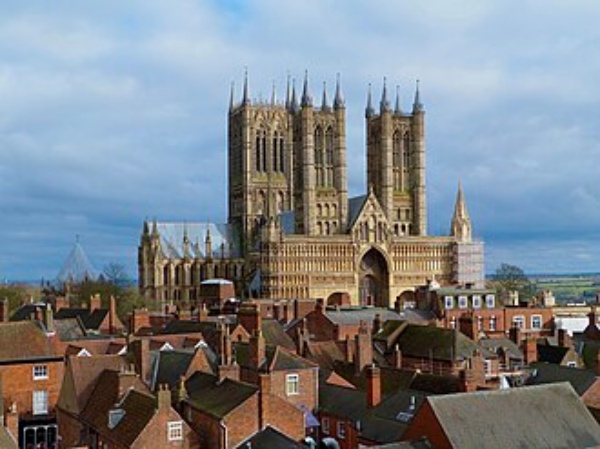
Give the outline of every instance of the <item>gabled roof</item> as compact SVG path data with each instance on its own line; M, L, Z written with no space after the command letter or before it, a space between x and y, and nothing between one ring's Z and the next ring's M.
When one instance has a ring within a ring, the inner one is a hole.
M269 372L276 371L283 371L299 369L309 369L316 368L317 364L298 355L280 346L265 345L265 359L260 369L265 369ZM243 342L236 342L234 347L235 349L235 357L236 361L241 367L252 368L250 364L250 344Z
M219 419L224 417L254 395L258 393L259 387L227 378L220 382L218 376L200 372L196 372L187 380L185 384L188 395L187 402L196 409Z
M370 209L370 213L379 212L384 221L388 221L386 215L383 211L382 207L372 189L368 194L350 199L349 201L348 222L347 230L350 230L354 227L355 223L360 219L361 215L369 213L368 209ZM368 203L373 207L367 208Z
M561 382L568 382L581 397L596 381L596 376L594 371L585 369L566 367L551 363L536 362L529 365L533 370L526 382L531 385L538 385Z
M368 196L367 194L349 198L348 203L348 221L347 228L350 229L358 217L361 210Z
M76 318L68 318L64 319L54 319L54 326L56 333L61 341L68 341L77 340L85 337L86 335L85 329L82 324L80 320Z
M436 396L428 396L427 401L452 446L458 448L481 447L483 440L487 449L524 448L532 449L567 448L588 448L600 445L600 427L571 386L567 383L545 385Z
M554 364L560 365L567 354L571 348L566 347L550 345L543 345L537 344L537 357L538 361L542 362L546 362Z
M235 447L240 449L253 448L286 449L304 449L308 446L297 442L268 425L267 427L261 430L237 446Z
M371 307L352 307L332 308L328 307L323 311L326 316L332 323L340 325L359 325L363 321L370 325L371 325L376 315L380 316L382 323L388 320L401 320L402 318L399 314L391 310L385 308Z
M266 343L276 346L281 346L289 350L294 351L296 348L294 342L284 330L283 326L278 321L271 319L262 319L261 330Z
M409 324L400 335L396 343L404 356L427 358L450 361L460 359L466 359L472 357L479 348L476 343L460 332L456 330L441 328L430 326L413 325Z
M50 340L46 335L40 323L36 321L19 321L13 322L0 323L0 361L19 361L32 360L40 358L58 357Z
M480 346L489 351L497 354L501 351L512 359L523 359L523 354L517 345L509 339L505 338L483 338L478 341L478 343Z

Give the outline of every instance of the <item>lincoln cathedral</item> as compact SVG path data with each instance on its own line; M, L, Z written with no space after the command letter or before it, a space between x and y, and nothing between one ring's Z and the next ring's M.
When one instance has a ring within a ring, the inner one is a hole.
M139 288L145 297L158 303L174 300L193 304L198 297L201 283L207 279L222 278L232 280L240 297L280 298L322 298L328 303L389 306L399 299L411 299L415 287L433 279L441 285L483 286L483 243L472 240L472 228L460 184L448 236L427 236L425 112L417 85L411 111L403 111L397 93L393 106L384 83L378 108L374 106L370 86L365 114L367 186L363 195L349 198L346 157L346 110L339 79L331 102L324 87L321 100L314 103L306 75L301 92L288 85L285 101L256 101L251 99L246 75L240 100L236 101L232 87L228 119L228 223L145 221L139 248Z

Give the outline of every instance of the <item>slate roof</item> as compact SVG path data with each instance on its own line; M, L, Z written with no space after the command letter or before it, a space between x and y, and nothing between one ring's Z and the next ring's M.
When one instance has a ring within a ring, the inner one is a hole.
M479 348L476 343L457 330L447 329L430 326L413 325L409 324L401 333L396 343L404 356L426 358L449 361L459 359L466 359L472 357Z
M414 415L424 401L423 393L406 390L401 390L389 395L383 396L381 402L375 407L371 408L367 407L366 392L328 384L319 384L319 410L325 413L344 418L353 422L360 422L360 433L362 437L374 442L385 443L399 441L402 437ZM411 397L416 401L414 409L410 407Z
M258 392L259 388L256 386L226 378L220 383L218 376L200 372L196 372L185 383L188 396L187 402L196 409L219 419L224 417Z
M18 449L18 445L14 438L3 425L4 424L0 423L0 447L3 449Z
M327 307L324 312L328 319L335 324L342 325L359 325L362 320L369 325L371 325L376 315L379 314L382 322L389 320L399 320L403 318L397 313L391 310L385 308L371 307L347 307L335 308Z
M483 338L478 341L479 345L485 349L497 354L501 350L506 354L512 359L523 359L523 354L517 345L509 339L505 338Z
M569 348L565 347L549 345L542 345L538 344L537 347L538 361L542 362L546 362L560 365L565 357L569 351Z
M234 236L233 227L228 224L204 223L170 222L159 222L155 225L160 236L161 249L165 258L179 259L185 257L184 238L186 234L189 242L189 252L186 256L193 257L206 257L205 250L206 249L205 242L207 233L210 233L212 252L212 257L220 257L221 253L221 246L223 243L226 257L239 257L239 248L236 247L236 239Z
M282 325L277 321L273 319L262 319L261 330L266 343L275 346L281 346L292 351L296 350L296 345L289 335L285 331Z
M235 447L240 449L253 448L257 449L261 448L276 449L307 449L306 445L297 442L268 425L266 428L256 433L251 437Z
M596 376L593 370L574 368L561 366L551 363L538 362L530 364L530 368L533 370L526 382L531 385L538 385L561 382L568 382L573 388L579 396L583 395L596 381Z
M381 445L370 446L370 449L434 449L433 444L429 443L428 439L423 437L417 440L410 442L398 442Z
M298 369L308 369L318 367L315 363L295 354L284 348L277 346L265 345L265 359L259 369L267 369L268 372L275 371L282 371ZM236 362L243 367L251 368L250 363L250 344L243 342L236 342L234 345Z
M449 375L438 375L426 373L416 373L410 384L410 389L432 394L448 394L462 392L462 387L461 382L457 376Z
M359 196L349 198L348 203L348 221L347 228L350 229L358 217L362 208L368 197L367 193Z
M61 341L68 341L77 340L85 337L86 335L85 329L80 320L76 318L69 318L65 319L54 319L54 325L56 333Z
M485 449L525 448L529 449L578 448L594 447L600 444L600 427L571 386L567 383L545 385L437 396L429 396L427 400L451 444L455 448L480 448L485 440Z
M46 335L40 323L36 321L18 321L12 322L0 323L0 362L19 361L58 357L50 340Z

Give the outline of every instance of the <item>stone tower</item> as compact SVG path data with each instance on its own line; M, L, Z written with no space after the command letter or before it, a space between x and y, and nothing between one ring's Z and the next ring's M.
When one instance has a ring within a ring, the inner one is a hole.
M235 104L231 93L228 130L229 136L229 223L233 225L244 254L253 252L259 239L260 230L268 221L268 204L275 205L271 208L274 214L294 210L293 224L295 233L306 235L326 235L344 232L346 223L348 202L345 131L345 108L338 77L333 105L328 102L325 87L320 107L314 107L308 84L308 76L305 77L299 105L294 84L290 89L289 79L285 102L277 102L274 92L270 102L251 101L249 96L248 79L246 74L241 103Z
M367 183L373 190L386 214L393 233L397 236L408 235L425 236L427 231L425 185L425 148L424 109L420 99L418 83L411 114L404 113L401 109L398 89L396 95L395 107L392 109L388 96L385 79L378 115L373 107L370 86L365 114L367 131Z

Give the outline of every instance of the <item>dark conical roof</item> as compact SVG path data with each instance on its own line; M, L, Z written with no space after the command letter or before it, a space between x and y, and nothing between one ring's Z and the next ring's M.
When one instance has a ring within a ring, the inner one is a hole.
M57 277L58 281L62 283L79 283L88 280L97 280L99 275L90 262L81 245L78 240L77 240L73 248L64 263Z

